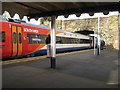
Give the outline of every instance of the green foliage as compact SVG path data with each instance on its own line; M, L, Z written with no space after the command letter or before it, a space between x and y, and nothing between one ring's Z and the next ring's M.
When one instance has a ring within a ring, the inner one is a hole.
M40 21L42 25L43 23L44 25L44 19L42 17Z

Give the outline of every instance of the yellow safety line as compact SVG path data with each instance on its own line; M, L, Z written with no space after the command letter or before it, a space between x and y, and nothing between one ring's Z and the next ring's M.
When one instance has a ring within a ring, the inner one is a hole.
M66 53L57 54L56 56L60 56L73 54L83 52L90 51L94 49L88 49L90 50L85 50L72 52Z
M48 56L46 55L44 56L32 57L28 58L24 59L26 58L22 59L13 60L5 61L0 61L0 65L5 65L18 63L23 62L34 61L46 58ZM64 53L56 54L56 56L61 56L73 54L81 52L85 52L93 50L94 49L88 49L90 50L85 50L72 52L68 52Z

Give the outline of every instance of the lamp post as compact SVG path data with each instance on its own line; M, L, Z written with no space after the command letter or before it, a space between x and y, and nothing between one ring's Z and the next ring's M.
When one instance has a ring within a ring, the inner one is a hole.
M98 45L97 43L97 54L100 55L100 17L98 17L98 30L97 41Z

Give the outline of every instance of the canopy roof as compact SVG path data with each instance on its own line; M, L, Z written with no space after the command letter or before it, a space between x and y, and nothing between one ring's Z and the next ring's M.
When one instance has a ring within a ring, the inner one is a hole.
M79 13L78 15L79 17L79 14L84 13L90 13L90 15L93 15L93 13L100 12L104 12L108 13L108 11L119 11L120 9L120 5L119 5L120 3L116 2L2 2L2 9L3 13L5 11L9 11L12 17L15 13L17 13L21 16L19 17L28 16L31 18L41 17L55 15L57 16L62 15L66 15Z

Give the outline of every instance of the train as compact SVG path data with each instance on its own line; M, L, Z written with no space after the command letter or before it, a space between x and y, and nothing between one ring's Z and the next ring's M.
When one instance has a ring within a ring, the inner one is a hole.
M50 44L51 37L50 32L51 34L51 29L47 27L43 26L35 25L28 23L25 22L25 21L14 19L7 19L1 18L0 21L0 26L1 24L0 31L0 54L1 54L0 58L4 59L8 58L12 58L26 56L32 56L43 55L47 54L47 45ZM93 39L91 36L79 34L77 33L73 33L65 30L57 29L56 30L56 53L60 53L70 51L85 49L89 49L93 47L94 44Z

